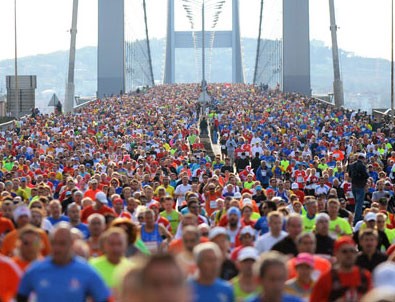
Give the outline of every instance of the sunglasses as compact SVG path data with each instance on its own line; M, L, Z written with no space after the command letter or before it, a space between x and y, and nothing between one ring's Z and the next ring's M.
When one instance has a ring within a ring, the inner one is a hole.
M138 220L143 220L144 218L144 216L138 216Z
M350 254L348 253L355 254L357 251L355 249L351 248L347 249L344 249L340 250L340 253L345 254Z

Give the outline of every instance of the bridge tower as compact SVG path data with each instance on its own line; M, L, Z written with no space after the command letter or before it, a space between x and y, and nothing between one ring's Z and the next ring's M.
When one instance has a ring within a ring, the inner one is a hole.
M97 95L99 98L104 96L117 95L125 92L125 66L124 43L125 39L124 28L124 0L98 0L98 71Z
M242 60L240 36L239 4L239 0L232 0L232 31L216 31L215 33L214 48L232 48L232 81L235 83L244 83L244 78L242 66ZM193 33L190 31L175 31L174 20L175 22L175 13L174 4L175 0L168 0L167 32L165 68L164 77L164 83L167 84L175 83L175 52L176 48L193 48ZM205 40L208 41L213 33L210 31L205 31ZM202 32L195 32L198 41L202 41ZM197 47L200 49L202 45L198 43Z

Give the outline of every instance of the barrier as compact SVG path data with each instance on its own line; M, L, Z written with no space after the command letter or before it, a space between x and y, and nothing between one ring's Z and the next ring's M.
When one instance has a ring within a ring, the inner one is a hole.
M85 102L74 107L74 111L78 110L85 107L91 103L97 100L97 98L93 97L91 99Z
M15 123L16 119L14 119L8 122L0 123L0 131L13 130L15 127ZM92 97L92 99L74 107L74 110L78 110L85 107L91 103L97 100L97 99ZM23 116L19 119L22 120L27 119L30 115L26 115L24 116Z

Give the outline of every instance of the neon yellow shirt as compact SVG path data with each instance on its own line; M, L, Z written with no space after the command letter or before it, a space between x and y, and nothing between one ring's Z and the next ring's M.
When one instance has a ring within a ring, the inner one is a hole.
M339 217L338 217L334 220L330 220L329 227L329 232L331 237L336 238L341 236L342 235L352 235L352 229L348 221L343 218ZM335 230L336 229L336 225L339 225L340 228L342 233L341 234L337 234Z
M108 261L106 256L104 255L96 258L91 258L88 263L94 268L103 279L109 288L113 288L117 285L114 276L115 278L115 272L118 266L119 267L130 265L130 261L127 258L123 257L120 262L116 265L113 264Z
M241 289L238 276L236 276L230 281L233 286L234 295L236 300L234 301L238 302L242 302L246 301L250 298L261 293L261 290L258 286L255 291L251 293L247 293L245 292Z
M316 215L311 219L306 216L308 215L302 215L303 231L306 232L312 232L314 230L315 226L316 219Z

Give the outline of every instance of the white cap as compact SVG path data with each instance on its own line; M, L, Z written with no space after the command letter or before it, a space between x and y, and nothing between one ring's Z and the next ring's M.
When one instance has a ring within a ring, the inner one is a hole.
M376 213L370 212L369 212L365 215L364 220L365 221L372 221L372 220L376 221Z
M366 158L366 154L364 153L359 153L358 156L360 158Z
M353 229L354 232L358 232L360 230L363 223L363 221L361 220L357 222Z
M240 232L240 235L250 234L251 236L255 236L255 232L256 233L254 229L250 226L246 226L242 228Z
M243 205L248 204L252 204L252 200L249 198L244 198L243 201Z
M248 259L257 260L259 256L258 251L253 247L243 247L239 252L237 259L239 261L243 261Z
M23 205L16 207L13 213L14 220L16 221L22 216L28 216L30 220L31 215L31 211L30 210L27 206Z
M297 183L293 183L292 182L291 189L299 189L299 185Z
M108 201L106 196L105 193L100 191L101 192L96 193L95 198L95 200L99 201L99 202L104 204L108 204Z
M395 276L395 263L391 262L384 262L377 266L373 272L373 278L374 286L377 287L383 287L385 286L395 288L395 282L394 284Z
M222 235L229 236L227 231L226 228L222 227L214 227L214 228L210 230L208 238L211 240L220 235Z
M242 196L240 192L236 192L233 197L236 198L241 198Z

